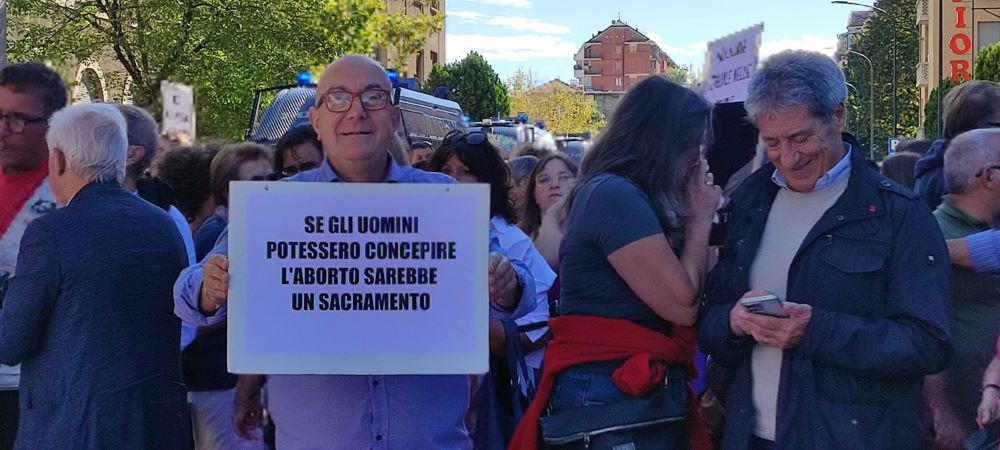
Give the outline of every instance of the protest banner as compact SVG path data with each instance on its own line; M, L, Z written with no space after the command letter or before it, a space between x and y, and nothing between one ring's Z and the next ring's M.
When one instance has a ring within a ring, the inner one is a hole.
M704 70L705 78L705 98L712 103L725 103L745 101L750 79L755 72L758 61L763 24L759 24L752 27L733 33L709 43Z
M489 193L487 185L234 182L230 186L229 240L230 286L228 309L228 367L232 373L286 374L452 374L485 373L488 369L488 245Z
M189 86L177 83L161 81L161 90L163 111L161 131L162 134L183 134L193 141L196 137L196 119L193 89Z

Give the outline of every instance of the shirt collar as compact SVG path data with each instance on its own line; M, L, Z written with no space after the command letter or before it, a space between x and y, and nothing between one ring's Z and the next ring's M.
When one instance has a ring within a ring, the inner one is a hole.
M397 182L401 182L405 171L395 161L389 154L386 155L387 163L386 162L387 169L385 175L381 181L390 183ZM320 180L331 182L338 182L342 181L334 170L325 155L323 161L319 168Z
M990 229L990 225L987 223L977 218L972 216L955 206L951 199L951 195L947 195L942 198L942 201L937 210L960 221L973 228L981 230L985 230Z
M852 166L851 162L852 146L845 142L843 144L846 151L845 156L833 167L818 179L814 187L813 191L819 191L828 187L842 175L849 172ZM786 180L776 168L772 175L772 181L782 189L789 189Z

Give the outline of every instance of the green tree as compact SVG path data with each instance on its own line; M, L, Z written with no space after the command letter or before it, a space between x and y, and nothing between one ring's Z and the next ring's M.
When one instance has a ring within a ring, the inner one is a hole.
M693 72L693 68L688 65L683 66L675 66L669 68L666 77L669 80L675 83L689 87L694 79Z
M850 48L869 57L874 64L874 89L875 159L879 160L885 157L887 138L893 135L892 109L893 97L892 85L893 49L892 41L893 27L896 31L897 71L898 137L915 137L918 129L919 111L919 93L916 84L915 68L918 62L918 36L916 27L911 26L916 20L916 2L908 0L879 0L874 5L891 14L874 13L865 25L861 33L853 38ZM844 55L847 61L844 71L848 82L856 88L851 90L846 107L855 133L861 143L867 148L869 140L869 125L871 118L869 107L871 77L868 65L864 59L852 54Z
M536 85L533 73L519 68L507 82L507 88L510 95L510 107L509 114L513 115L523 111L533 119L543 119L550 131L557 133L581 133L587 131L598 132L605 124L604 116L598 109L594 99L559 81L555 81L541 86Z
M943 80L940 86L932 90L929 94L927 102L925 105L925 118L923 126L924 130L924 138L930 140L938 139L938 124L939 96L943 100L951 88L960 84L952 81L948 78Z
M507 88L501 81L498 75L481 55L472 50L464 59L450 63L445 66L437 65L433 67L424 86L426 92L432 93L435 87L443 85L449 88L449 98L459 103L466 114L473 120L477 120L507 113L510 108L510 101Z
M420 47L430 31L441 30L441 16L409 22L399 13L385 14L385 0L326 0L316 7L305 7L295 0L271 0L264 6L257 0L97 0L67 3L63 0L24 0L10 3L10 57L12 61L49 60L58 65L70 65L88 58L111 58L121 65L123 76L108 81L118 86L130 86L133 102L157 114L160 108L160 81L167 80L194 85L200 137L240 138L252 103L254 88L289 82L298 70L319 67L343 53L369 53L376 44L391 47L405 55ZM401 32L410 23L418 32Z
M995 43L986 46L980 50L976 60L974 77L978 80L988 80L1000 82L1000 43Z
M426 81L423 85L423 89L429 94L433 94L435 89L439 86L451 87L453 80L448 68L448 65L442 64L434 64L431 69Z

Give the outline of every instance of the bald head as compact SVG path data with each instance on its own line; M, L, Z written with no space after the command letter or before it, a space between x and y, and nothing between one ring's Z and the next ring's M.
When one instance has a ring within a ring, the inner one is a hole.
M349 54L339 58L327 66L320 78L317 88L318 93L326 92L332 89L341 89L359 92L356 88L346 85L355 78L365 79L367 83L364 87L376 87L386 89L391 89L391 84L383 67L375 60L367 56L358 54Z
M944 172L946 185L950 194L961 194L968 191L976 182L976 174L982 172L992 166L1000 164L1000 129L990 128L985 128L964 132L950 141L944 160Z
M338 59L326 68L319 81L316 101L309 113L310 122L315 130L328 162L341 178L347 181L379 182L384 174L390 146L394 144L396 130L401 122L399 108L391 102L392 86L384 70L375 60L363 55L347 55Z

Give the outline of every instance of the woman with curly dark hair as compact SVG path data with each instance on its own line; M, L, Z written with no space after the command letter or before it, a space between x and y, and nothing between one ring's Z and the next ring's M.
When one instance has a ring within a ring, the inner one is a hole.
M477 448L503 448L515 425L512 418L520 415L521 410L515 411L515 401L520 402L523 396L530 398L529 385L533 384L540 371L547 328L541 326L548 318L548 306L546 292L555 280L555 274L536 250L531 241L515 224L515 217L510 196L510 176L508 166L483 132L463 133L458 131L447 134L441 146L430 156L427 170L441 172L454 178L460 183L487 183L490 187L490 224L489 235L492 242L496 242L510 260L522 262L531 273L534 280L536 307L522 317L514 318L512 326L531 328L518 334L519 342L507 342L503 321L491 310L490 329L491 375L492 385L482 386L492 392L479 391L477 399L492 398L497 402L480 402L477 406ZM509 348L515 345L524 349L526 366L533 369L510 384L505 357ZM511 389L511 385L523 387L520 392Z

